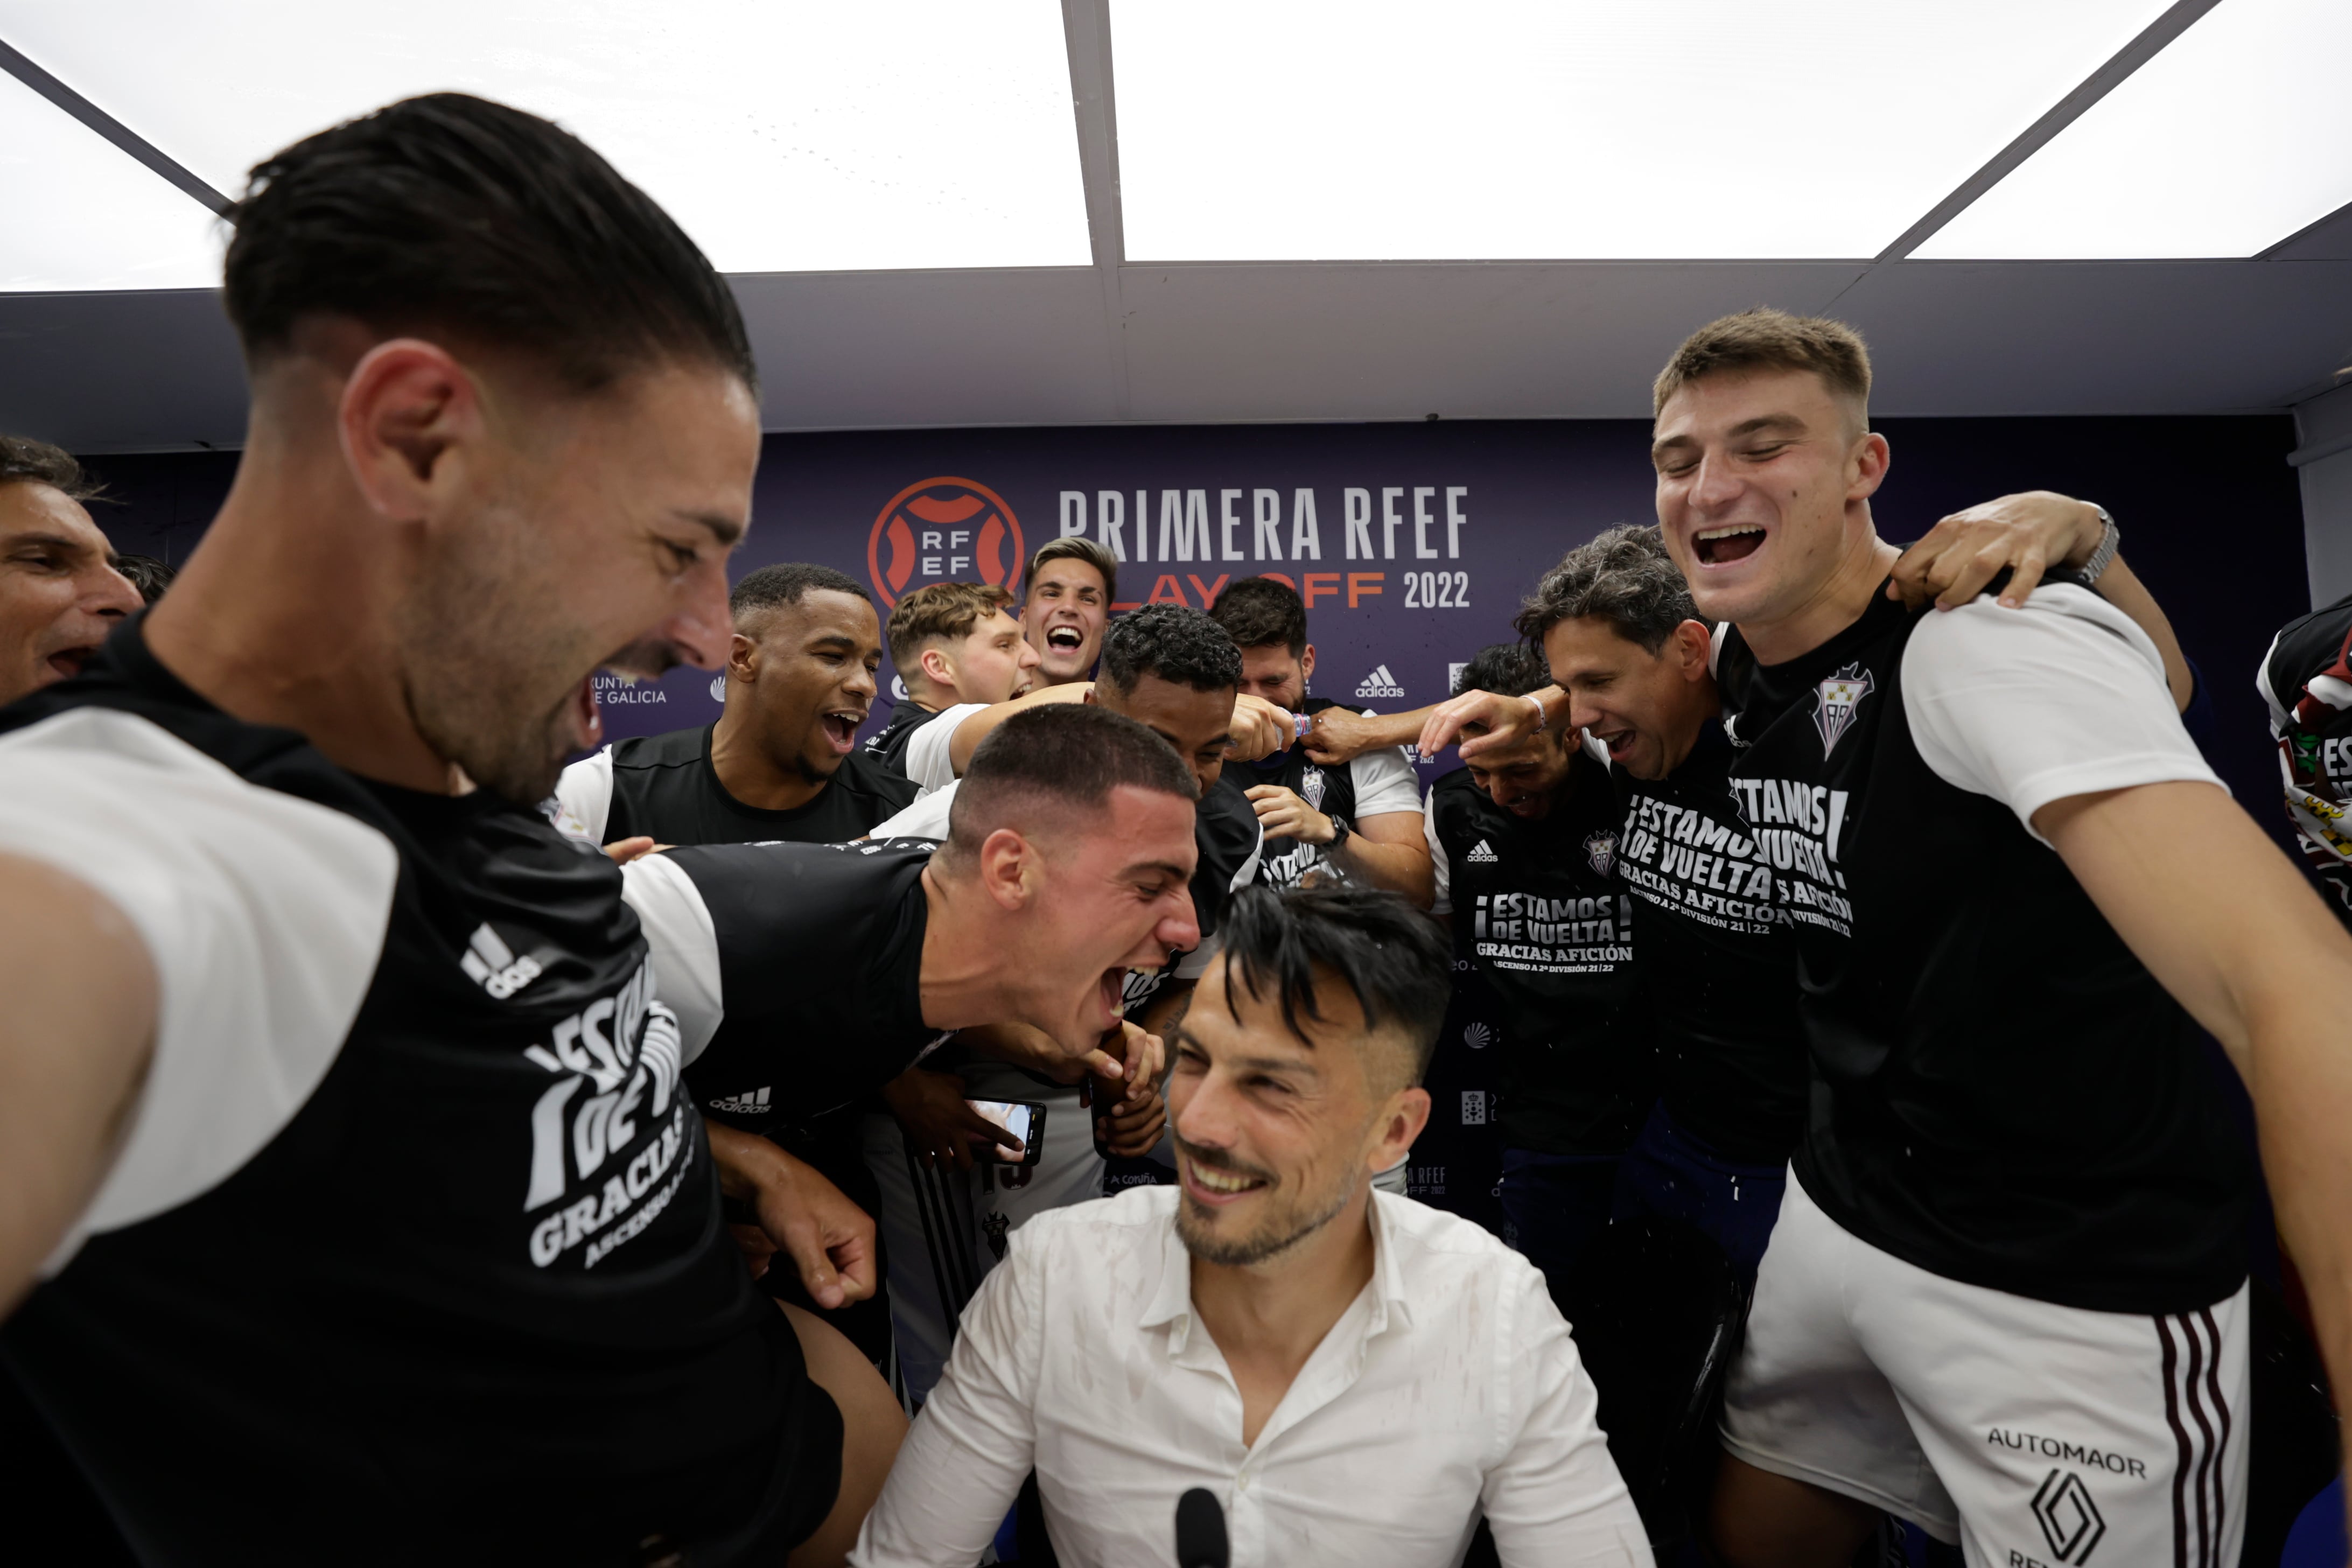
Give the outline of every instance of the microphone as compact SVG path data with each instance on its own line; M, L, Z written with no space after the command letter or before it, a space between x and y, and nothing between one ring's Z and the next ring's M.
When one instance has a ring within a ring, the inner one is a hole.
M1176 1555L1179 1568L1229 1568L1229 1549L1223 1512L1213 1494L1201 1487L1188 1489L1180 1499L1175 1512Z

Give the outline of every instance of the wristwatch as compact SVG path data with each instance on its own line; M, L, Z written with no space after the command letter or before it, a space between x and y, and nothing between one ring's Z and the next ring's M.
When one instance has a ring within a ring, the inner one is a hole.
M2103 531L2100 541L2078 574L2084 584L2094 584L2112 563L2119 550L2119 529L2115 520L2103 506L2092 502L2103 526Z
M1334 837L1325 847L1328 851L1335 851L1341 847L1351 834L1351 828L1344 817L1335 815L1328 815L1328 819L1331 824Z

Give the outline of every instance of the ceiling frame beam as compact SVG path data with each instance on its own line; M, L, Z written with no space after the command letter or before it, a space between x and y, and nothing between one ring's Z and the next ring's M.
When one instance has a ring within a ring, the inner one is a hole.
M232 200L173 158L3 40L0 40L0 68L217 216L226 216Z

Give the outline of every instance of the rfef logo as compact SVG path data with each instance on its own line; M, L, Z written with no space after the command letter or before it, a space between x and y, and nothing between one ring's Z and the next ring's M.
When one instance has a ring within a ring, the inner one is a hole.
M905 593L932 582L977 581L1014 593L1025 556L1022 532L1013 512L994 491L973 481L957 477L936 477L910 485L890 500L877 515L868 538L869 580L887 610Z

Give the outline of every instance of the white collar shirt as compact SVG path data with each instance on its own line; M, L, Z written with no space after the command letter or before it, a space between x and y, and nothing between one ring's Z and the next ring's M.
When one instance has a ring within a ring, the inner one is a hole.
M945 1374L912 1428L850 1561L862 1568L970 1568L992 1540L1032 1468L1058 1557L1072 1568L1126 1568L1173 1561L1175 1502L1190 1488L1207 1488L1225 1509L1233 1568L1444 1568L1461 1563L1480 1514L1489 1520L1503 1563L1649 1566L1645 1534L1597 1425L1595 1391L1538 1270L1479 1227L1402 1196L1373 1193L1374 1276L1310 1355L1253 1445L1243 1443L1243 1400L1220 1349L1192 1307L1189 1257L1174 1229L1178 1189L1162 1185L1037 1215L1012 1236L1008 1254L967 1307Z

